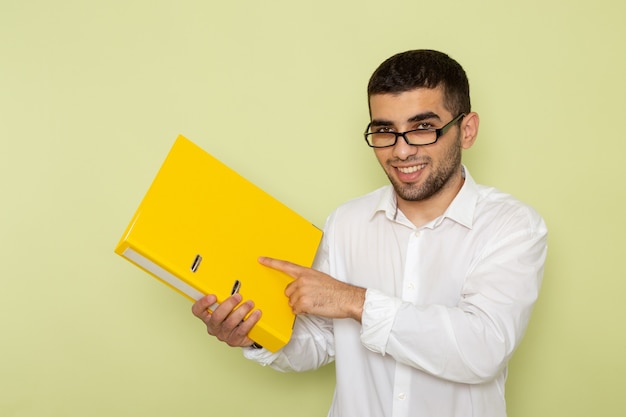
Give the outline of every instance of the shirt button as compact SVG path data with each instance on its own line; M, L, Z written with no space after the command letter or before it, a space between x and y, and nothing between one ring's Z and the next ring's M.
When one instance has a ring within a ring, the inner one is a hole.
M398 399L400 400L404 400L406 399L406 395L405 393L401 393L398 395Z
M409 283L408 285L408 289L413 290L415 289L415 284L413 283Z
M420 237L421 233L420 231L415 231L414 234L415 237Z

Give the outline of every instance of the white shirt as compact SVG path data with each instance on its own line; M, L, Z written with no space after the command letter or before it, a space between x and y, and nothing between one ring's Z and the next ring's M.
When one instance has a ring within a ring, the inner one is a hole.
M298 316L291 341L275 355L265 350L244 349L245 356L282 371L314 369L336 360L336 389L329 417L466 417L506 417L504 394L507 363L521 340L540 287L546 253L547 229L542 219L532 208L493 188L477 185L465 169L465 184L443 215L420 228L414 227L397 207L395 193L390 185L342 205L328 218L323 239L314 267L342 281L367 289L361 324L351 319L325 319L313 316Z

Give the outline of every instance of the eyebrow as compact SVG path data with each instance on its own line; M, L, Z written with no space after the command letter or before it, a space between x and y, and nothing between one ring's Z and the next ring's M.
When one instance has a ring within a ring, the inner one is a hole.
M412 123L420 122L426 120L437 119L435 120L442 121L438 114L429 111L429 112L420 113L413 116L408 119L407 118L407 122ZM393 126L394 122L388 120L382 119L372 119L370 126Z

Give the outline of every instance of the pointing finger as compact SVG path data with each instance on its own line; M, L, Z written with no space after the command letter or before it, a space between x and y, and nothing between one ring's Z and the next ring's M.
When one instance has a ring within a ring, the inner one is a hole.
M300 273L304 268L301 266L287 261L266 257L261 257L257 260L263 265L271 268L285 273L293 277L293 278L297 278Z

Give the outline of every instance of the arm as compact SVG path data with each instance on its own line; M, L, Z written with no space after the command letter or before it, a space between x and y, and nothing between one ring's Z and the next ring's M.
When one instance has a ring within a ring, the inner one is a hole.
M288 344L278 352L273 353L265 349L252 348L253 342L247 335L261 317L261 311L254 309L254 303L250 300L243 302L240 294L235 294L224 301L211 313L208 309L217 301L215 295L208 295L195 302L192 307L193 314L203 321L209 334L232 347L244 347L244 357L254 360L265 366L268 365L280 371L302 371L316 369L334 360L334 341L332 321L323 317L303 315L297 316L292 336Z
M254 302L248 301L241 303L241 294L236 294L223 301L212 314L209 309L216 301L216 296L208 295L195 302L192 307L193 314L205 323L208 334L213 336L232 347L244 347L244 357L257 361L264 366L268 365L277 370L285 372L290 371L302 371L316 369L334 360L334 352L332 326L332 321L317 316L298 316L294 325L294 331L288 344L278 352L273 353L265 349L252 348L253 342L247 335L261 317L261 311L254 310ZM249 314L248 318L244 319Z
M441 305L415 305L373 290L368 290L363 313L361 341L369 350L394 357L397 361L424 371L440 378L463 383L480 383L490 380L502 371L522 338L540 287L546 251L546 229L540 220L538 225L513 232L504 229L501 236L493 237L498 243L487 252L482 254L476 265L467 275L459 303L452 307Z
M490 380L501 372L521 340L540 286L546 252L546 229L541 219L536 219L536 224L526 227L501 228L500 236L492 236L494 244L480 256L472 270L468 271L459 301L455 306L433 304L421 306L383 293L377 290L360 288L338 281L326 274L282 261L266 259L260 260L263 264L286 272L296 279L287 290L292 307L299 312L334 318L351 318L362 323L361 342L367 349L382 355L389 355L399 362L416 368L443 379L464 383L479 383Z
M279 352L272 353L264 349L258 349L248 348L244 349L244 357L253 360L264 366L269 366L279 371L284 372L294 371L298 372L316 369L333 361L335 356L333 328L332 320L317 316L299 315L296 319L291 339Z

